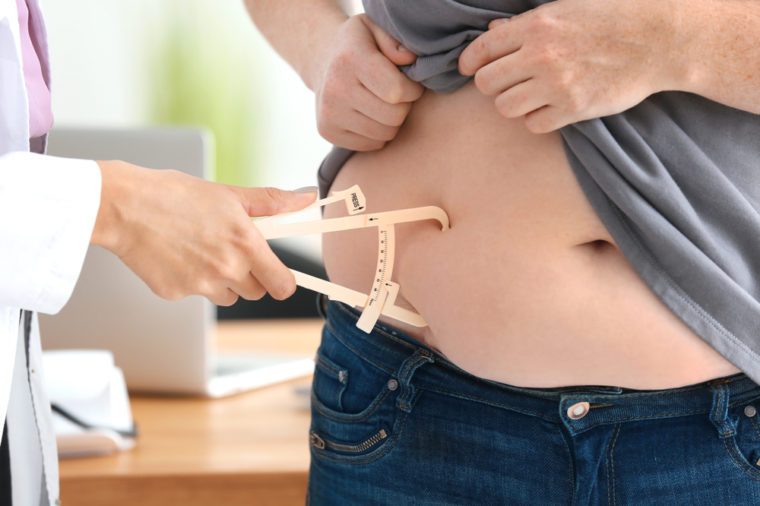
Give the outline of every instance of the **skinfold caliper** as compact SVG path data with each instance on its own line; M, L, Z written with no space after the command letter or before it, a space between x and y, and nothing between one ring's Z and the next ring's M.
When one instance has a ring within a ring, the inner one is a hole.
M395 247L395 224L427 220L437 220L445 231L449 228L448 216L444 210L435 206L428 206L365 214L366 200L358 184L345 190L331 192L329 197L319 200L302 210L254 220L255 224L266 240L302 235L374 227L378 228L378 252L376 272L370 293L365 294L331 282L291 269L298 285L326 295L331 299L356 307L363 307L362 313L355 326L367 333L371 331L381 314L417 327L427 326L425 320L417 313L394 304L399 291L399 285L391 280L394 263ZM304 210L336 203L344 201L348 211L348 216L337 218L300 222L282 223L280 218L300 213Z

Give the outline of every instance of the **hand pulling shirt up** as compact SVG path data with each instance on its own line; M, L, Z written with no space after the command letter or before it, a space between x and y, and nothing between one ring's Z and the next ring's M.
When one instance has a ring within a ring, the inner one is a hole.
M731 108L691 93L670 91L656 93L631 109L615 115L579 122L559 129L567 158L585 195L633 267L660 299L697 334L755 381L760 382L760 158L760 116ZM548 0L363 0L367 15L419 57L413 65L401 68L408 77L437 92L451 92L469 80L457 72L458 57L469 42L485 31L491 19L512 16L536 7ZM351 152L335 147L320 167L319 180L323 195Z

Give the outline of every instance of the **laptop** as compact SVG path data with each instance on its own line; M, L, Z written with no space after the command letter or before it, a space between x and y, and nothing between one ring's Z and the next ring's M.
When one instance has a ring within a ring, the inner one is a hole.
M216 323L216 307L204 297L192 296L179 301L166 301L153 294L147 286L112 254L93 245L87 253L82 272L71 299L58 315L39 315L44 349L107 349L113 352L116 365L122 369L129 389L133 391L220 397L308 375L313 372L314 363L310 357L263 354L217 354L213 346ZM212 139L205 130L193 128L90 129L56 128L50 134L48 148L49 155L100 160L118 159L152 168L181 170L196 177L211 178Z

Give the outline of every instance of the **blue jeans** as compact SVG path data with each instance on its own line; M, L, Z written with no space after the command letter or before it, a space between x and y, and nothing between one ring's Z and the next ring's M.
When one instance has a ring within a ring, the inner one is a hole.
M431 349L395 328L379 323L370 335L354 327L360 312L342 304L319 298L326 318L312 387L311 460L308 493L310 505L608 505L760 505L760 387L742 373L680 388L647 391L608 386L575 386L555 388L520 388L479 378L462 370Z

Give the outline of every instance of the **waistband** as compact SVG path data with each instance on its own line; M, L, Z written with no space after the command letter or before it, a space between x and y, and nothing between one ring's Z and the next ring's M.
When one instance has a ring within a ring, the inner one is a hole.
M549 388L525 388L480 378L461 369L437 352L397 328L378 321L371 334L365 333L355 326L360 315L359 311L343 303L328 300L326 296L319 296L318 306L332 335L361 359L395 377L410 381L410 388L434 392L514 411L567 425L572 432L579 433L599 425L702 414L709 414L711 420L723 434L733 430L727 414L728 409L760 398L760 386L743 373L739 373L677 388L654 390L640 390L616 386L594 385L579 385ZM586 413L580 418L573 418L571 410L580 404L585 405ZM407 378L411 367L413 379Z
M348 160L355 152L345 148L333 146L321 163L318 169L317 174L319 193L319 199L326 198L334 180L339 172Z

